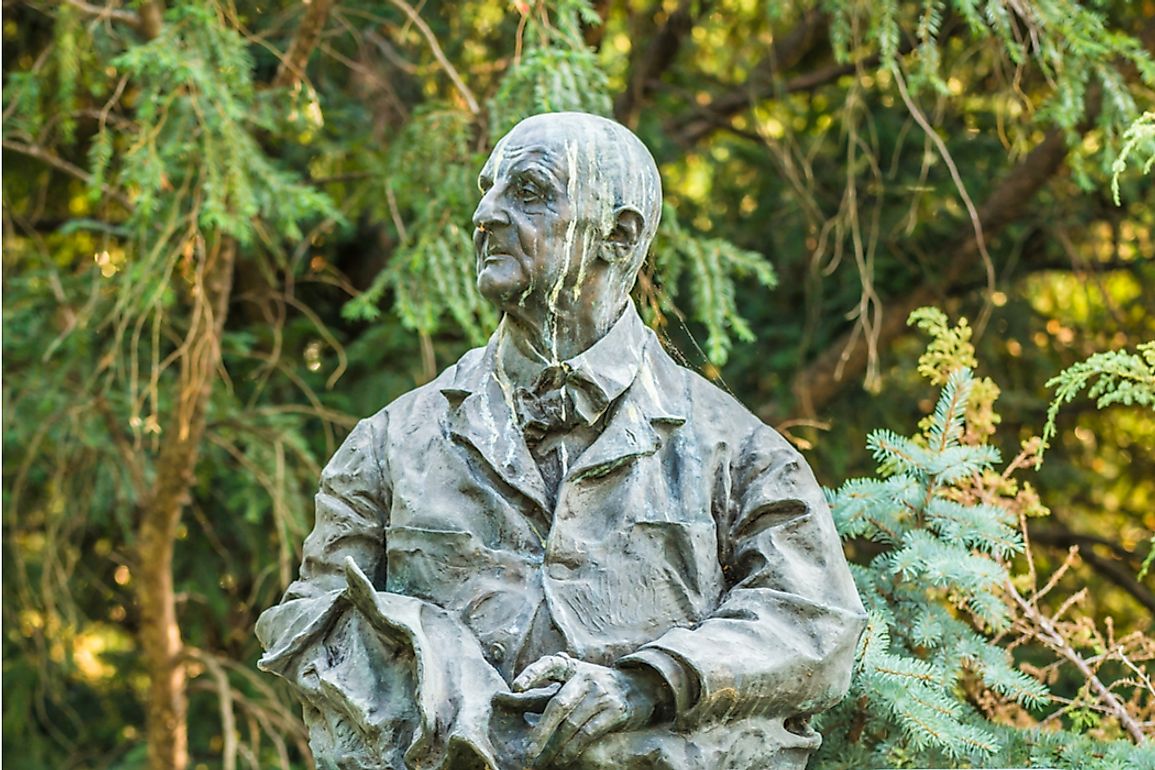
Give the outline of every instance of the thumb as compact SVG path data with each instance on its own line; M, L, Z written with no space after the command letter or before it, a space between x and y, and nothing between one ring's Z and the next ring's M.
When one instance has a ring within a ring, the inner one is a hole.
M572 659L558 655L547 655L528 665L512 683L512 689L520 691L539 687L548 682L566 682L572 675L575 667Z

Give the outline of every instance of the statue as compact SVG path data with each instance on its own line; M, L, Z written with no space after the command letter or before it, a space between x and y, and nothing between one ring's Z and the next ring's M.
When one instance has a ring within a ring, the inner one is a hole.
M258 622L257 633L267 651L259 666L290 681L301 700L318 767L348 770L510 770L528 767L592 770L801 769L821 740L807 720L844 696L864 615L821 490L800 454L728 395L673 361L640 319L628 295L658 225L662 199L658 170L649 152L631 132L613 121L583 113L555 113L526 118L498 143L478 177L483 195L474 216L478 288L504 315L486 348L472 350L439 376L358 424L324 470L316 500L316 525L305 543L299 578Z

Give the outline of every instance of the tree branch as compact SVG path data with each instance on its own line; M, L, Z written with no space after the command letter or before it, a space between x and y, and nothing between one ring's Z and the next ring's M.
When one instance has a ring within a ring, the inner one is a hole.
M292 87L304 79L308 61L318 43L335 0L311 0L306 6L305 15L298 28L296 34L279 66L272 83L274 88Z
M782 85L781 74L791 69L825 40L829 19L825 13L813 8L805 14L787 34L775 40L766 55L752 71L745 82L716 97L707 105L689 115L678 118L670 126L668 132L680 146L690 146L700 141L737 114L744 111L757 102L779 93Z
M87 15L102 19L106 19L127 24L135 28L139 28L141 20L138 14L109 6L98 6L79 0L66 0L67 4Z
M1053 130L1007 175L977 211L985 235L992 237L1012 222L1024 216L1032 199L1042 187L1062 166L1068 151L1066 138L1061 131ZM855 381L865 371L868 361L867 345L858 344L853 328L843 334L794 378L792 389L805 414L813 414L822 409L851 381ZM947 265L940 281L933 285L924 283L906 296L889 300L881 323L877 329L877 348L884 348L907 330L906 321L912 310L931 304L966 278L975 264L979 251L974 229L968 219L963 234L955 239L955 245L944 250L943 264Z
M782 78L782 74L794 67L824 39L828 19L813 11L780 44L776 43L770 54L752 71L750 78L696 111L675 121L670 132L682 146L688 146L704 139L715 130L730 127L733 117L762 101L794 93L812 91L841 77L877 67L881 60L880 54L875 53L848 64L829 64L818 69L799 74L787 80ZM943 25L939 41L945 42L964 31L966 26L956 23L953 16L948 15ZM896 56L900 58L916 50L919 40L908 34L897 47Z
M206 423L206 415L221 357L221 343L230 300L237 245L231 238L221 237L211 245L199 242L200 257L195 274L195 291L190 293L190 323L179 358L179 380L172 395L173 413L165 428L165 436L156 460L152 494L140 503L141 518L137 531L136 548L139 579L136 588L140 611L139 636L144 666L149 676L149 711L146 727L150 770L184 770L188 763L187 672L184 644L179 621L173 571L174 553L183 512L191 499Z
M1034 603L1027 601L1008 580L1004 587L1025 618L1031 622L1033 635L1056 653L1074 665L1079 671L1105 708L1120 721L1123 727L1136 743L1144 743L1145 737L1142 727L1113 692L1101 681L1088 663L1064 638L1051 619L1045 616Z
M404 0L389 0L391 4L400 9L418 29L426 40L434 56L445 71L465 101L470 111L474 116L480 114L480 107L475 97L464 81L459 73L444 53L433 31L412 6Z
M1151 612L1155 614L1155 593L1138 581L1135 577L1134 572L1123 563L1097 554L1092 547L1096 545L1104 545L1120 556L1137 557L1117 544L1104 539L1071 531L1060 523L1055 522L1056 526L1033 529L1030 534L1032 542L1055 547L1067 548L1078 545L1080 557L1096 571L1126 591Z
M631 48L628 83L624 92L619 95L614 106L614 113L618 121L628 126L636 126L642 106L648 96L653 92L655 83L675 60L685 37L693 27L696 18L692 11L693 0L681 0L677 8L669 14L664 23L658 30L651 24L644 34L633 34L633 39L637 41L646 40L646 45L635 45ZM652 20L654 10L652 7L646 15Z
M138 30L146 39L151 40L159 36L163 26L164 3L160 0L152 0L141 5L139 13L139 20Z
M7 139L2 139L2 147L41 161L54 168L70 175L90 185L93 176L81 168L39 146L26 144ZM105 183L101 189L106 196L113 199L130 211L134 208L132 202L123 194Z
M163 25L163 3L158 1L143 3L138 13L108 6L102 6L94 5L84 0L64 0L68 5L87 15L100 19L106 19L125 24L134 28L147 40L155 39L159 34Z

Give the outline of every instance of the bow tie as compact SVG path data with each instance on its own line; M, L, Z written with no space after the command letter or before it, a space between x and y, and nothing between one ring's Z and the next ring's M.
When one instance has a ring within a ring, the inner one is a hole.
M576 406L580 402L596 415L600 415L606 407L604 395L577 371L571 369L565 364L548 366L540 375L533 389L518 388L515 395L517 410L527 442L536 443L550 433L563 432L587 421Z

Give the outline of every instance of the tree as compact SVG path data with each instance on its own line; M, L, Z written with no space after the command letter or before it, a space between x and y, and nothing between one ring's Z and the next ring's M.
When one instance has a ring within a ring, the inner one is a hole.
M291 762L304 751L293 708L252 671L251 621L291 577L319 464L354 415L368 414L483 338L493 319L473 291L467 229L476 170L494 138L526 112L566 107L615 114L655 148L668 189L665 222L637 299L669 343L813 449L830 480L870 463L845 436L907 422L918 392L905 316L929 302L978 313L979 352L1008 393L998 436L1012 439L1045 409L1040 383L1087 354L1152 337L1149 182L1125 160L1146 158L1136 103L1152 97L1151 26L1139 3L955 1L750 3L733 0L422 3L45 3L10 3L4 24L5 440L5 678L5 752L48 766L140 766L136 724L146 720L150 766ZM1076 573L1100 586L1089 611L1135 628L1151 590L1135 577L1150 528L1151 458L1134 451L1151 418L1133 411L1081 416L1069 410L1038 483L1069 503L1032 532L1044 546L1083 545ZM1065 420L1086 419L1108 440L1093 452ZM1095 541L1089 512L1107 510L1115 534ZM1118 169L1120 208L1103 192ZM808 428L818 419L838 426L827 435Z
M867 443L879 465L878 478L852 479L830 495L835 519L843 538L870 542L870 558L855 566L855 577L869 614L849 698L822 720L834 725L819 757L820 767L946 766L955 762L1137 769L1155 760L1155 748L1145 738L1144 722L1155 707L1155 690L1141 668L1155 657L1155 644L1142 632L1107 640L1086 616L1063 620L1064 610L1049 615L1038 603L1052 587L1038 585L1026 520L1049 515L1033 488L1015 475L1033 462L1042 441L1032 437L1001 472L999 451L988 442L996 430L998 387L988 378L976 379L969 367L977 363L965 320L952 329L940 311L924 308L911 315L911 322L933 334L933 340L919 360L919 372L943 388L934 409L911 439L886 429L872 432ZM1071 664L1082 682L1077 698L1057 708L1039 673ZM1041 724L1066 711L1101 730L1092 738L1079 732L1027 730L1026 712L1048 712ZM1016 663L1013 648L1037 640L1056 660L1038 667ZM1124 676L1106 685L1100 677L1105 663L1122 664L1140 676ZM1130 382L1103 386L1114 393L1127 393ZM1011 565L1017 555L1027 570Z

